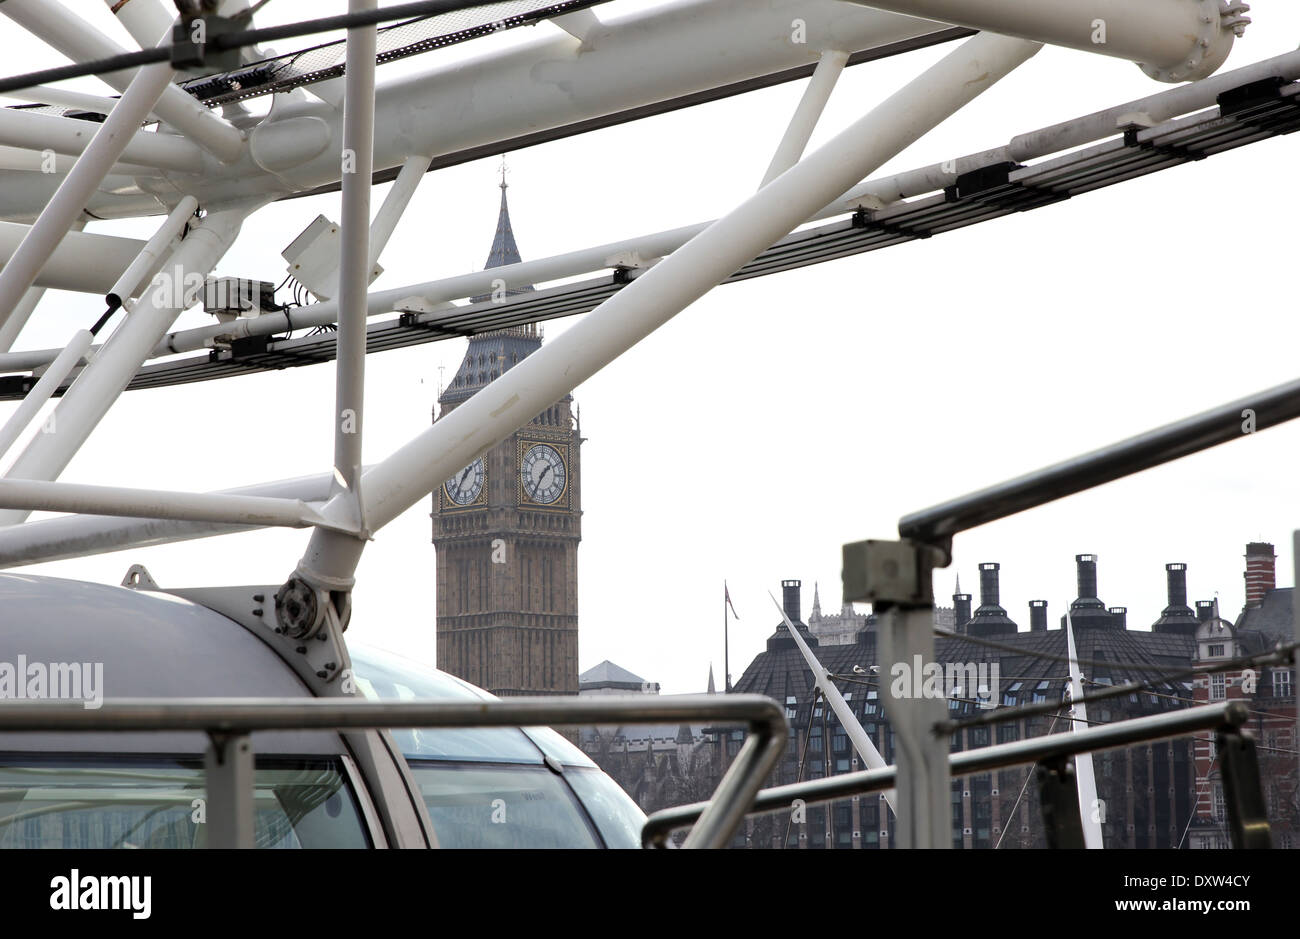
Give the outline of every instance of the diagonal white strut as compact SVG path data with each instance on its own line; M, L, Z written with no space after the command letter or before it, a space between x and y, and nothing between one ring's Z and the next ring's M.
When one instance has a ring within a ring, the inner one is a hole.
M377 530L430 493L437 485L619 356L784 235L1037 52L1040 45L984 33L969 40L894 95L606 301L554 341L529 356L361 477L361 488L370 529ZM362 543L317 530L299 564L299 573L310 582L322 585L350 580L360 559ZM335 497L322 511L345 526L352 511L348 501Z
M208 215L191 230L169 259L170 269L163 272L74 382L51 415L51 432L37 434L10 468L5 478L47 480L57 478L130 381L146 355L183 309L191 305L197 288L193 283L207 275L232 244L245 217L259 207L261 203ZM26 509L0 510L0 526L21 523L30 514Z
M23 295L33 284L41 269L62 240L114 163L120 157L144 118L165 87L170 85L172 70L169 64L161 63L142 69L96 133L90 144L51 198L13 256L0 273L0 327L7 320Z
M1098 849L1104 848L1100 823L1100 812L1102 808L1097 796L1094 765L1091 751L1073 754L1073 762L1085 848ZM1069 661L1069 678L1071 733L1077 733L1088 728L1086 705L1083 700L1082 674L1079 665L1071 619L1067 610L1066 617L1067 656Z
M862 758L868 769L881 769L888 765L876 748L834 683L829 673L821 664L797 630L774 595L768 593L780 612L787 628L813 675L816 683L856 750ZM883 795L891 810L895 809L895 789L886 790Z
M798 162L810 138L840 75L847 63L849 57L847 52L829 50L823 52L784 135L776 150L761 182L760 188Z

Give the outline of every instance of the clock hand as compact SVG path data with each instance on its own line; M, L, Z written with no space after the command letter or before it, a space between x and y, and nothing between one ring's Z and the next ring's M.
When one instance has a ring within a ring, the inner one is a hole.
M472 468L473 464L465 469L457 485L457 491L458 493L462 491L464 483Z
M547 464L538 478L529 497L535 500L536 493L542 482L551 470L550 464Z

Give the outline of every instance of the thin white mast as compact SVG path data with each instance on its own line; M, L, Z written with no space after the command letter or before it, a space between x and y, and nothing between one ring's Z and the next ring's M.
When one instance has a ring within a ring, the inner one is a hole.
M1089 849L1099 849L1104 848L1100 823L1100 812L1101 804L1097 796L1094 767L1091 751L1074 755L1074 768L1085 847ZM1065 616L1067 643L1067 654L1069 661L1069 690L1071 733L1077 733L1088 728L1086 705L1083 700L1082 678L1071 621L1068 611Z

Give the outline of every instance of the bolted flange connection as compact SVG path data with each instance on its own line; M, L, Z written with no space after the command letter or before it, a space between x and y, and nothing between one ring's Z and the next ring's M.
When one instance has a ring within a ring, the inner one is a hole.
M275 596L275 608L277 620L284 634L292 638L302 638L314 633L319 623L321 611L316 589L299 577L293 576L283 584Z
M1234 37L1241 37L1251 20L1243 14L1250 10L1249 5L1238 0L1194 0L1200 7L1197 18L1198 23L1193 45L1184 59L1176 63L1159 66L1147 63L1138 63L1143 72L1155 80L1170 83L1199 80L1213 74L1226 60L1233 46Z

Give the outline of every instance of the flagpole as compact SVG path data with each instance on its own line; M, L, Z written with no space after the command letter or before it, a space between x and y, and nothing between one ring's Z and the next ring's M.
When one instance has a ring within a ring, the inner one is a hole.
M726 583L724 579L724 693L731 693L731 685L729 667L729 595Z

